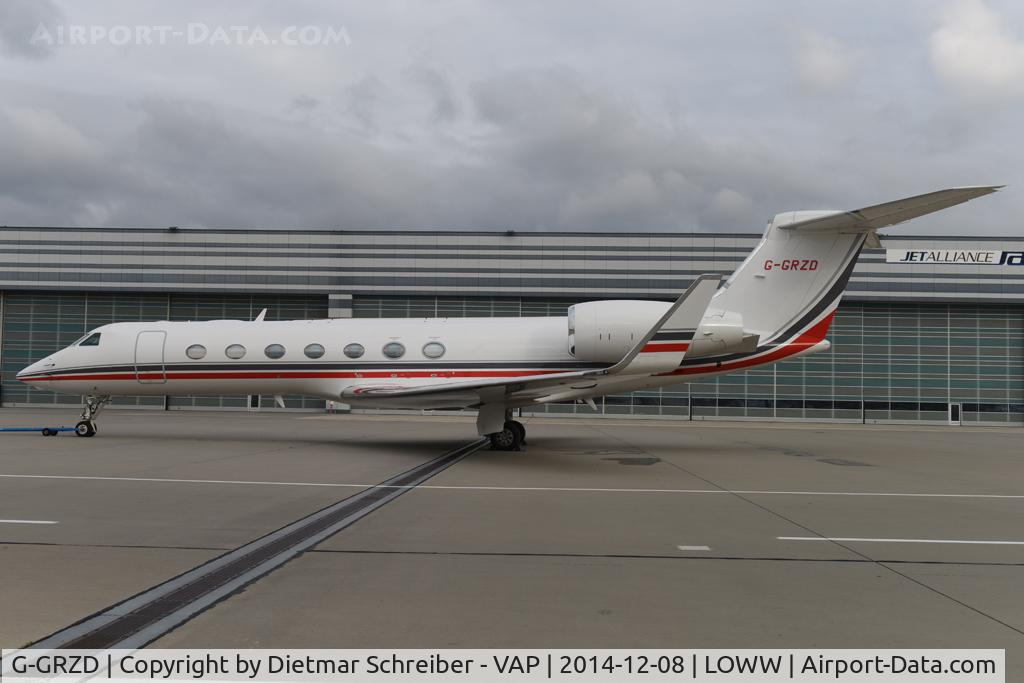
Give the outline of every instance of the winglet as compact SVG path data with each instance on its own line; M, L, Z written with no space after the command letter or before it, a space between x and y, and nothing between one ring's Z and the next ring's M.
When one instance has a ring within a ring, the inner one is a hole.
M267 308L263 308L254 320L254 322L260 322L264 321L268 310Z
M658 321L618 363L597 373L605 375L645 373L651 374L675 369L682 360L713 296L718 288L722 276L718 274L703 274L696 279L686 291L672 305Z

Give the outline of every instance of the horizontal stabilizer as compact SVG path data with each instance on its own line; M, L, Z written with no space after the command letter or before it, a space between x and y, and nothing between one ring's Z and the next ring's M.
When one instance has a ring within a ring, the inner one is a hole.
M945 189L846 212L837 212L799 220L799 211L796 215L797 221L786 224L779 224L780 229L811 233L849 233L866 232L893 225L956 205L997 191L1004 186L975 186ZM776 220L786 215L782 213Z

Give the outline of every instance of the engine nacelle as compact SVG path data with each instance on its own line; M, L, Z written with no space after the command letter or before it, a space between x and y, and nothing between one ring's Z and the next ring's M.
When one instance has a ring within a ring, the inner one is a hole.
M608 300L576 304L568 309L569 341L570 353L577 359L582 361L615 363L619 361L668 310L670 304L665 302L634 300Z
M617 363L669 309L670 303L638 300L610 300L576 304L568 309L569 352L579 361ZM759 336L744 331L742 317L733 311L709 310L703 319L686 353L688 359L755 351Z

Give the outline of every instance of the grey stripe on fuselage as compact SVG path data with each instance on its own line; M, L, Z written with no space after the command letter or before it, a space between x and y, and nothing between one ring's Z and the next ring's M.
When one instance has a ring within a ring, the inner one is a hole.
M598 369L608 367L607 363L568 361L551 361L529 362L524 361L436 362L411 361L406 363L398 362L365 362L353 361L345 362L329 361L320 363L306 362L284 363L267 361L254 363L180 363L172 362L163 364L90 366L49 370L21 376L27 378L62 375L148 371L246 371L377 371L389 371L427 370L436 371L470 369L490 369L501 370L518 369L565 370Z

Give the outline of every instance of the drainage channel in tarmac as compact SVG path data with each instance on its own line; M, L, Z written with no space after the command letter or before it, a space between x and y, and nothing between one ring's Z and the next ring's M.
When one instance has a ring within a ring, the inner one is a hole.
M144 646L341 530L388 503L481 448L487 443L486 439L478 439L307 516L114 605L39 640L28 647L41 649L64 648L98 649L113 648L136 648Z

